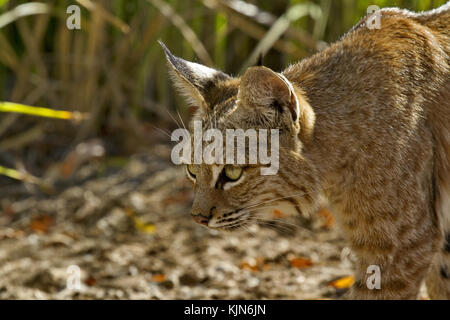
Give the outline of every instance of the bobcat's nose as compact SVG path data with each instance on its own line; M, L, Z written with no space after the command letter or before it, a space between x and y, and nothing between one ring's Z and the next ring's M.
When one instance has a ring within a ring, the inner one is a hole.
M210 217L207 217L200 214L191 214L192 217L195 222L205 226L207 226L210 219Z
M208 223L213 215L213 213L216 208L215 206L214 206L209 209L209 214L207 215L202 214L202 212L196 212L191 211L191 215L194 221L202 225L207 226L208 226Z

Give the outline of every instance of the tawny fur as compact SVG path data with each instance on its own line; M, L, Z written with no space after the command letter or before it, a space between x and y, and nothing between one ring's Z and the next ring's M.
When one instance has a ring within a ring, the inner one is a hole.
M415 299L425 278L431 298L450 299L450 253L444 240L450 232L450 3L439 9L418 14L403 10L381 9L381 29L367 29L364 19L338 41L323 51L284 70L281 77L266 67L251 67L238 79L211 72L208 79L194 82L189 89L198 92L202 98L197 100L200 108L194 119L201 120L204 127L224 130L228 128L277 128L281 130L280 169L276 176L261 176L257 165L247 167L241 180L226 190L211 184L212 172L220 172L223 166L200 165L194 181L195 196L192 213L208 216L209 226L227 230L254 220L261 208L287 203L298 211L314 212L321 195L325 195L337 216L337 220L358 258L357 280L347 297L362 299ZM175 73L174 81L184 87L188 78L195 77L195 70L182 67L183 62L170 60L171 54L167 51L169 64ZM381 268L381 289L369 289L366 284L370 264ZM295 95L299 109L295 109L291 95Z

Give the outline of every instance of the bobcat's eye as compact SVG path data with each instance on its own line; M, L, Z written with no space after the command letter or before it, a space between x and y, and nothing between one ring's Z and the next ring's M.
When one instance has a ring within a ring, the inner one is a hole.
M234 181L238 180L241 176L243 172L243 168L241 167L230 165L226 165L224 171L226 176L229 180Z
M188 164L187 166L187 170L191 177L196 178L197 170L197 169L194 165Z

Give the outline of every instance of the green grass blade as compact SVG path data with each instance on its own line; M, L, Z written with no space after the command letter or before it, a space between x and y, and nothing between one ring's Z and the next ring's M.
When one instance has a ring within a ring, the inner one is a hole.
M0 29L11 23L23 17L31 15L42 14L46 14L50 12L50 6L46 4L37 2L31 2L33 3L28 3L20 5L9 11L5 13L0 15Z
M9 177L13 179L19 180L23 180L23 174L20 172L14 169L8 168L1 166L0 167L0 175L3 175Z
M0 102L0 112L6 112L17 113L50 118L72 120L81 120L87 118L86 114L78 113L80 112L75 112L65 111L39 107L30 106L16 103L8 102Z
M4 167L0 165L0 175L1 175L17 180L28 183L36 184L40 184L41 180L38 178L28 173L21 172L15 169Z

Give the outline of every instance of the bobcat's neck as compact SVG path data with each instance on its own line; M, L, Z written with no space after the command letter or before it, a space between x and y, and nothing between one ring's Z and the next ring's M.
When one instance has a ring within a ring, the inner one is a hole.
M333 176L337 177L341 172L340 168L345 167L350 161L352 147L356 146L347 139L353 139L349 128L355 128L359 123L354 123L345 110L349 110L351 105L356 106L362 104L356 101L358 97L352 97L352 92L355 88L346 77L351 78L344 73L350 71L333 72L336 66L334 59L329 57L330 53L336 53L332 47L325 52L320 53L289 68L283 73L293 85L299 100L300 108L300 129L299 138L302 144L302 155L309 158L316 168L324 187L330 184L334 184ZM347 81L352 87L344 85ZM356 91L362 91L362 88Z

